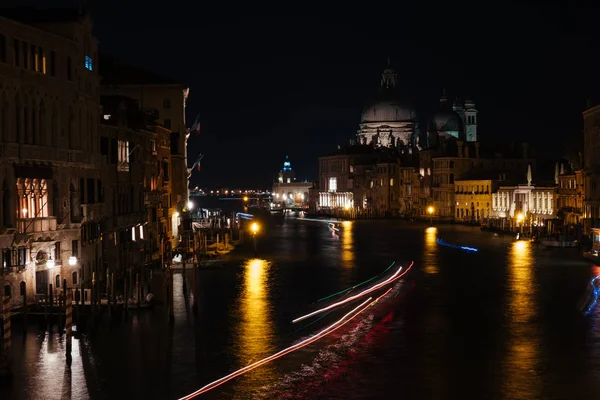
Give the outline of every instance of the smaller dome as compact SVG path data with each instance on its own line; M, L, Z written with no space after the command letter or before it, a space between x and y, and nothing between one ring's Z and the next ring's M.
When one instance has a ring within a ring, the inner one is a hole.
M462 118L454 111L440 111L434 116L433 123L435 127L436 131L441 132L445 131L449 131L462 132L463 124Z

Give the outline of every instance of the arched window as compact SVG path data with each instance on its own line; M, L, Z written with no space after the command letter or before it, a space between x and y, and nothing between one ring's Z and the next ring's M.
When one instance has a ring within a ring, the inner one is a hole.
M454 161L450 161L449 164L449 168L454 168Z
M449 176L449 183L454 183L454 175L452 172Z
M25 281L21 281L19 286L20 292L20 296L25 296L26 294L26 283Z
M5 283L4 288L4 296L7 297L11 297L12 295L12 288L10 284L11 283Z
M78 284L78 280L77 277L78 279L77 271L73 271L72 274L72 283L73 285L77 285Z
M57 274L55 278L55 288L58 289L61 287L61 279L59 274Z

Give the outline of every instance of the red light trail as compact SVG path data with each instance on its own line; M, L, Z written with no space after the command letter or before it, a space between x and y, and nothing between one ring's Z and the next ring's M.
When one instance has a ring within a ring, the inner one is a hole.
M340 301L295 319L291 322L295 323L329 310L357 299L399 279L407 273L413 266L414 262L411 262L407 269L401 275L400 273L403 267L401 267L390 277L384 281L364 290L356 295L352 296Z
M386 292L372 301L372 297L370 297L345 315L340 319L320 332L304 340L281 351L238 370L203 387L195 392L181 398L178 400L188 400L207 392L231 380L269 362L273 361L289 353L300 349L334 332L355 318L371 306L377 303L377 301L389 293L393 288L389 288Z

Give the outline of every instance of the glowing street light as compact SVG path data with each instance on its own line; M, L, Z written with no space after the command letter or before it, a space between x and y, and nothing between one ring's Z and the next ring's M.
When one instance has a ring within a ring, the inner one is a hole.
M430 226L432 223L432 217L435 210L433 206L429 206L427 209L427 213L429 214L430 218Z
M55 264L55 262L52 258L51 256L46 262L46 266L49 270L50 269L54 268Z
M253 242L255 255L255 257L257 253L256 240L256 235L258 232L260 228L258 224L255 222L253 222L250 227L253 237Z
M192 210L194 208L194 204L190 199L187 203L187 206L188 210Z
M248 196L244 196L243 199L244 202L248 202Z
M75 256L71 256L68 261L70 266L75 266L77 263L77 258Z

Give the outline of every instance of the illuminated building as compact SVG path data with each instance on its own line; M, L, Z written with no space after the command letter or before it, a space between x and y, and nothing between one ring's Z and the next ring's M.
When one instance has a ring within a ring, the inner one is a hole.
M583 112L584 132L584 152L583 156L584 166L584 190L583 213L583 223L584 233L588 234L592 228L600 228L600 125L600 104L587 109ZM598 235L594 232L594 243ZM600 241L596 244L600 247Z
M272 185L272 209L295 208L308 208L309 200L309 194L310 190L313 186L313 183L305 181L304 182L296 181L295 175L288 157L287 155L282 169L279 173L277 181Z
M142 111L155 117L157 124L170 131L169 145L170 151L169 163L171 188L168 209L168 215L165 215L165 223L169 225L166 231L166 238L171 241L174 249L181 239L179 229L181 222L181 212L187 207L188 197L188 175L186 155L187 151L186 141L188 132L186 126L185 111L189 88L175 81L170 79L106 56L102 56L100 60L100 70L102 77L102 83L101 90L104 95L118 95L130 97L137 101Z
M22 289L26 284L28 300L34 301L38 295L47 293L49 283L55 287L65 279L69 287L76 287L90 279L79 270L82 264L98 265L103 255L98 251L97 228L83 242L82 231L92 225L103 206L103 186L97 166L99 159L99 142L98 137L99 109L97 61L97 40L92 34L92 21L90 15L71 10L2 9L0 13L0 162L0 247L5 278L2 294L11 296L13 305L22 304Z
M584 181L583 170L579 169L578 170L565 172L563 166L560 167L560 172L557 164L557 177L558 181L557 198L557 216L563 219L566 225L577 225L581 224L583 215L584 185Z

